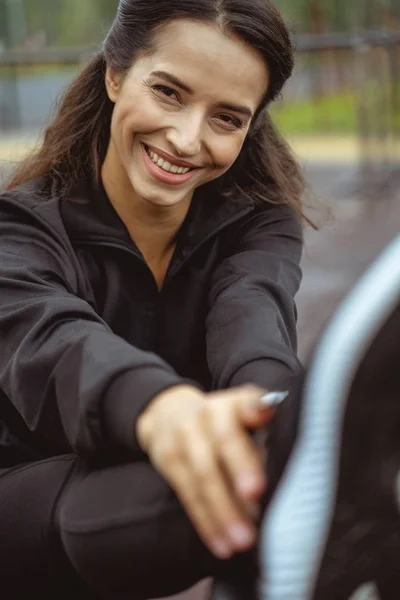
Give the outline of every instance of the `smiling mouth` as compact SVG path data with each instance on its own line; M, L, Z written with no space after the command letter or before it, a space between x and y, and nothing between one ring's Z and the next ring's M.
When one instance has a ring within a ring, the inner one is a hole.
M148 146L144 145L145 150L151 161L160 168L166 172L178 175L182 175L186 174L191 171L195 170L195 168L190 168L179 166L165 160L152 151Z

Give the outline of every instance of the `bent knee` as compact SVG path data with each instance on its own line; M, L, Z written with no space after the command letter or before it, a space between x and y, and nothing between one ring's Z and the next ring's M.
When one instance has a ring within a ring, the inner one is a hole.
M149 463L142 462L121 465L82 474L71 486L63 501L59 514L59 525L61 537L67 556L81 577L96 587L116 593L125 593L134 589L137 596L145 598L176 593L188 587L209 574L210 563L214 562L196 535L190 522L167 483Z

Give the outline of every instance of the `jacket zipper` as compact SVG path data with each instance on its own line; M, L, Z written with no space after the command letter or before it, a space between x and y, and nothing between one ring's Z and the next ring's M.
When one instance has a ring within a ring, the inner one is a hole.
M168 283L171 277L175 276L180 270L191 258L194 254L200 248L208 241L213 237L217 235L224 229L238 220L242 217L249 213L254 208L250 205L244 209L239 213L238 213L211 232L204 238L188 253L183 255L183 260L176 264L171 264L171 269L168 269L166 278L165 283Z
M166 275L163 285L159 293L161 293L169 282L171 278L175 276L181 269L204 244L223 230L250 212L254 207L250 205L212 231L204 238L189 252L183 254L181 261L171 263ZM72 242L76 242L82 245L87 245L108 247L124 251L128 253L145 266L151 275L155 285L157 287L153 274L142 256L134 250L126 245L118 241L99 239L93 236L92 238L72 238Z

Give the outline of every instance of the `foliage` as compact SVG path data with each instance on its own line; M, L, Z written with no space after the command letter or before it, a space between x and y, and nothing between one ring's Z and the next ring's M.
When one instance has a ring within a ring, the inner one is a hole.
M284 134L293 136L307 134L356 134L361 125L359 120L361 116L359 102L354 92L350 91L345 91L322 97L300 101L280 102L273 105L270 111L274 121ZM369 113L369 127L373 127L377 131L386 123L392 131L400 132L400 114L393 105L385 104L384 113L377 113L377 107L372 106L373 102L366 103ZM366 91L367 97L371 100L379 94L380 90L371 83ZM400 98L400 82L395 94Z
M343 93L312 100L308 100L300 102L280 103L271 109L271 113L280 130L286 134L295 135L315 133L354 133L357 127L355 99L353 93Z
M8 45L18 45L43 31L47 45L65 46L76 45L83 46L101 42L115 15L119 0L0 0L0 39ZM331 30L350 30L356 27L390 25L396 26L396 16L400 19L400 0L274 0L296 32L321 32Z
M285 16L293 26L296 31L303 32L322 33L328 31L348 31L358 28L375 28L381 26L395 26L394 21L400 19L400 0L355 0L351 2L347 0L275 0Z
M6 14L8 26L6 41L8 46L32 44L32 38L43 35L45 45L62 47L75 46L87 46L101 42L105 35L115 15L119 0L55 0L0 0L0 15ZM15 41L15 35L11 35L10 31L17 29L21 31L20 39ZM20 7L18 13L23 15L25 23L22 28L21 18L17 16L16 9L17 4ZM0 40L4 34L0 27Z

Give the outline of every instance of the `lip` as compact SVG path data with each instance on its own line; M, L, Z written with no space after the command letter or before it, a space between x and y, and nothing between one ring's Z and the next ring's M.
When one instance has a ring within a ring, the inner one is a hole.
M195 169L184 174L176 174L169 172L165 171L155 164L151 160L146 150L145 145L142 143L140 144L144 158L144 162L150 175L162 183L170 185L181 185L185 183L191 179L200 169L196 168Z
M196 169L200 168L199 166L179 159L175 157L156 147L147 144L143 144L146 146L152 151L156 153L160 157L172 164L182 167L187 168L191 168Z

